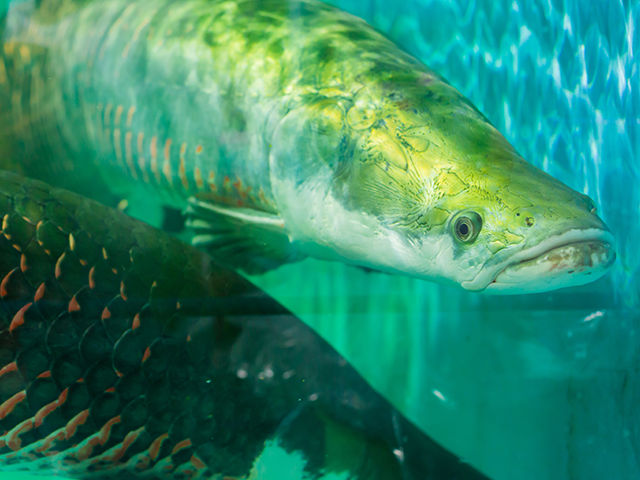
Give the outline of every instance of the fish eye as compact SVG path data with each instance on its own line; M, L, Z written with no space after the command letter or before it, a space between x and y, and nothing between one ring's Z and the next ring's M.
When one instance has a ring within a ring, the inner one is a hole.
M456 218L453 224L453 228L454 234L457 240L463 243L467 243L468 244L474 242L478 236L482 227L482 218L478 213L471 211L465 211Z

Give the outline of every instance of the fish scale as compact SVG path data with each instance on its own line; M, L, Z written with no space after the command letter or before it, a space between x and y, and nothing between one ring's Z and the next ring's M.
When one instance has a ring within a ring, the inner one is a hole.
M308 475L345 471L360 479L479 479L486 478L429 439L379 396L325 341L250 283L193 248L103 205L16 175L0 172L0 215L4 216L0 247L0 471L55 472L78 478L226 478L261 478L255 466L270 441L305 458Z

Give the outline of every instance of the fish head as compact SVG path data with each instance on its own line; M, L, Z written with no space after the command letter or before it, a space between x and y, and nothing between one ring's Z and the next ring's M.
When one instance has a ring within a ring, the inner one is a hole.
M345 262L376 270L459 286L470 291L503 294L533 293L584 284L601 277L611 266L616 258L611 232L596 214L594 202L524 160L503 136L469 101L432 71L408 74L363 86L353 98L337 95L316 97L288 113L278 127L270 154L270 174L275 199L291 240L307 255Z
M351 159L348 166L337 172L335 194L347 211L360 212L363 222L377 220L364 252L356 261L369 267L457 285L471 291L499 294L533 293L586 284L602 276L615 262L614 238L596 212L595 202L525 161L510 144L470 102L443 81L437 81L429 88L420 88L412 99L410 89L404 88L398 93L385 93L386 104L366 128L352 133L352 144L346 155ZM348 112L345 118L364 118L362 113Z
M596 213L595 203L587 196L572 190L557 180L515 156L510 160L508 168L497 168L497 164L486 168L475 166L472 174L459 172L469 186L458 194L448 197L439 206L449 213L446 220L437 230L441 236L450 238L450 249L443 251L445 268L453 281L468 290L497 294L535 293L589 283L603 276L615 261L614 238L605 224Z

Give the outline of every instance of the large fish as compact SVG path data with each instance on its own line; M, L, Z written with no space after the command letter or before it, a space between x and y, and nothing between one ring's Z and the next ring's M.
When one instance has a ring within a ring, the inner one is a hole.
M601 277L615 260L613 237L596 213L594 202L526 162L478 110L442 78L363 21L317 0L97 0L91 1L43 0L16 4L7 15L0 83L4 80L9 116L14 129L61 148L79 179L97 162L98 172L122 196L143 184L176 208L188 207L188 225L196 230L195 243L252 273L311 256L345 262L377 270L459 285L468 290L498 293L527 293L583 284Z
M0 471L55 473L82 478L165 478L182 479L285 478L289 480L318 477L381 480L482 480L486 478L429 439L369 386L343 358L307 326L236 273L217 264L201 252L122 213L63 190L0 171L0 282Z

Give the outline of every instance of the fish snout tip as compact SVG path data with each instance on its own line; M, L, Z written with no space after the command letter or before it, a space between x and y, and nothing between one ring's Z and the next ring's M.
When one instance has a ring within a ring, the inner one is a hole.
M539 293L555 289L582 285L593 282L604 275L615 263L617 256L613 243L607 234L606 238L579 241L558 245L540 254L519 260L508 265L498 273L491 283L485 289L485 293L500 294Z

